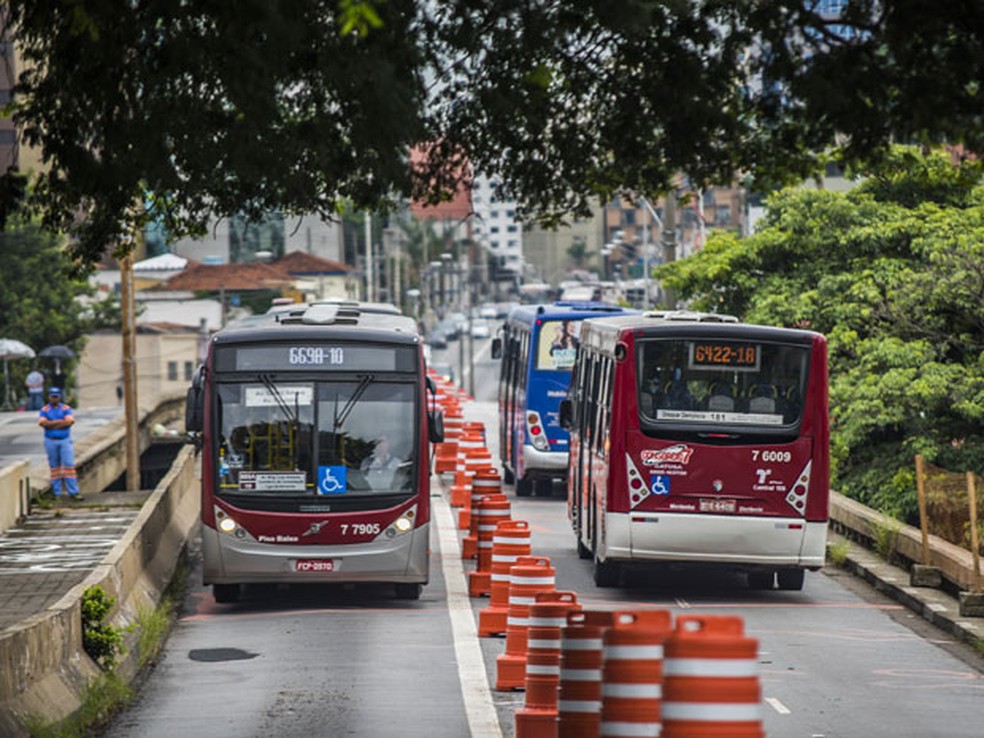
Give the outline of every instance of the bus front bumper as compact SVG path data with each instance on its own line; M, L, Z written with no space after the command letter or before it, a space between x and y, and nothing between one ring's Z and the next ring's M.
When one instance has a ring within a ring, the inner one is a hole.
M203 584L268 583L349 583L370 582L427 584L429 568L429 524L425 524L404 535L391 539L379 538L367 543L330 546L307 546L261 543L253 539L242 540L202 525L203 563Z

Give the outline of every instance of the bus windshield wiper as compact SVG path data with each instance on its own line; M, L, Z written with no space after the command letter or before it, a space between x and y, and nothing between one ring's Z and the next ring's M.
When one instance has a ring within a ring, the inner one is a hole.
M334 431L343 425L348 416L367 388L374 381L374 375L368 374L363 376L354 392L342 409L340 414L336 410L334 422Z
M294 412L287 403L278 389L268 374L260 374L259 379L264 385L273 397L284 414L291 423L297 423L298 413ZM295 402L298 402L296 392L295 394Z

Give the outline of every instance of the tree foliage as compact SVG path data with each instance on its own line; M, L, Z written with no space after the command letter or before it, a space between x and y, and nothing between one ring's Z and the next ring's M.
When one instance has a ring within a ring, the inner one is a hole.
M65 251L64 239L46 232L36 223L14 218L0 234L0 337L20 340L37 351L51 345L67 345L78 353L83 349L83 335L99 327L119 326L119 303L113 298L89 302L87 308L80 308L80 298L92 298L94 291L87 282L69 275L72 263ZM23 380L30 369L31 361L10 361L11 386L19 391L23 388Z
M682 170L696 183L725 182L744 171L767 183L784 182L814 170L831 154L849 161L877 158L890 140L963 142L978 150L984 140L980 82L984 77L984 6L974 0L850 0L838 19L822 15L819 3L800 0L485 0L244 0L230 4L205 0L8 0L6 6L29 69L18 80L15 119L28 143L40 147L48 166L32 196L48 227L74 231L80 266L92 261L131 226L161 216L173 235L200 230L210 215L316 212L331 216L346 199L362 210L411 193L438 201L468 169L495 173L527 217L552 222L585 209L589 198L630 190L651 196L666 190L672 177ZM417 144L429 150L426 165L411 174L407 152Z
M979 163L953 166L946 157L899 148L858 187L846 194L787 188L768 199L764 228L748 239L715 235L700 254L660 268L658 274L696 307L737 314L754 323L809 327L829 336L831 376L832 451L835 481L841 490L873 506L912 517L916 504L912 462L915 452L950 470L984 469L984 190Z

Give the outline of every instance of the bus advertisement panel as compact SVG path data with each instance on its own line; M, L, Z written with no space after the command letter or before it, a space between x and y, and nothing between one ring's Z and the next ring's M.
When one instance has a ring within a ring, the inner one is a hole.
M829 497L829 441L825 337L812 332L742 324L710 314L664 313L629 319L594 320L582 325L582 348L574 374L570 406L563 410L572 429L569 511L581 554L593 557L598 584L614 584L624 563L663 562L724 565L745 571L753 588L801 589L805 570L820 568L824 563Z

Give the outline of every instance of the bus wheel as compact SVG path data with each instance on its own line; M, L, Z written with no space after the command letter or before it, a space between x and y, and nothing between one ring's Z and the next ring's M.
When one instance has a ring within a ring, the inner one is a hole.
M616 561L601 561L596 559L594 563L594 574L593 576L596 586L605 588L618 586L620 582L621 567Z
M420 598L422 590L422 585L414 583L395 583L395 594L397 599L410 600L417 600Z
M803 569L785 569L777 572L778 586L780 590L802 590L804 584L805 572Z
M747 574L749 588L757 590L773 590L775 577L774 573L770 571L752 571Z
M534 480L528 476L521 478L517 478L515 482L515 489L517 497L528 497L532 495L534 484Z
M239 601L240 595L240 584L213 584L213 597L216 603L234 603Z

